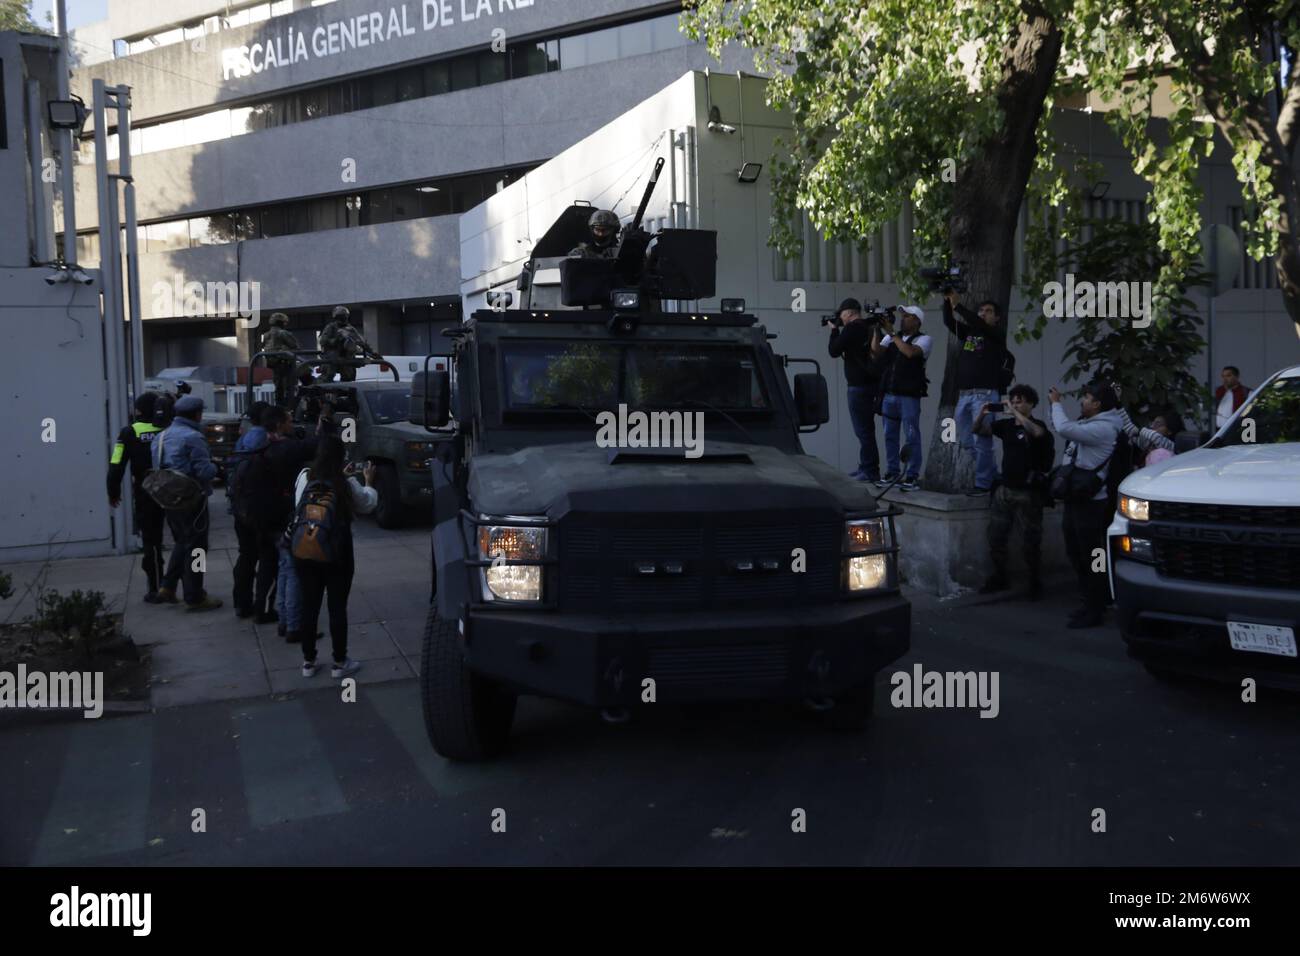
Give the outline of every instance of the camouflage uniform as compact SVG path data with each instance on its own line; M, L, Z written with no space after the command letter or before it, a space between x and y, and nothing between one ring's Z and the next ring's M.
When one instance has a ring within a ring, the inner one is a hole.
M618 255L619 247L618 241L619 221L613 212L608 210L596 210L589 219L588 226L592 233L591 240L580 243L567 254L571 258L614 258ZM597 233L598 228L606 234L603 236Z
M267 357L267 364L271 368L275 384L276 404L282 407L288 407L293 392L297 361L294 357L273 355ZM270 327L262 336L261 351L293 351L299 348L298 340L287 328L287 317L280 313L274 313L270 319Z
M353 361L357 356L371 350L359 333L350 323L349 314L345 308L339 307L334 310L331 321L322 330L319 341L322 353L322 381L333 381L336 373L341 381L350 382L356 380L356 366Z

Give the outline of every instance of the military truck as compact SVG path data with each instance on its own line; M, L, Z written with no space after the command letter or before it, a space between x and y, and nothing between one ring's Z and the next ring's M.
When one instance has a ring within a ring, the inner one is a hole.
M332 418L344 437L349 461L360 464L368 460L376 464L375 485L380 500L375 512L376 522L385 529L398 528L416 515L427 517L431 512L431 487L427 474L433 446L425 430L409 423L410 384L402 381L397 366L381 355L357 358L358 380L350 382L315 381L297 385L292 393L291 412L295 423L307 429L315 424L324 402L334 408ZM321 354L318 350L296 350L290 353L299 366L308 368L319 362ZM253 379L252 368L269 356L286 353L258 352L250 360L249 382ZM446 357L437 357L431 363L434 368L447 369ZM383 379L359 374L372 368ZM252 400L251 388L246 401Z
M375 512L376 523L387 529L400 527L413 517L431 515L432 489L428 474L434 446L425 430L409 422L410 384L398 381L366 381L321 383L299 387L293 412L295 422L306 426L317 421L322 402L328 401L334 408L333 421L343 429L351 419L355 428L342 434L352 437L346 443L349 461L360 463L370 459L376 466L375 485L380 500Z
M861 728L872 711L875 674L910 648L910 605L899 593L894 509L879 506L867 488L802 450L799 436L829 418L827 387L815 360L788 359L773 352L770 335L738 301L726 300L724 311L664 311L663 304L713 296L717 237L697 230L663 230L628 258L571 259L564 254L582 240L591 206L570 206L535 248L516 289L521 307L480 309L452 330L452 370L419 372L412 383L411 421L426 428L435 448L431 479L434 510L432 596L423 640L420 687L427 732L435 751L452 760L479 761L503 750L520 694L535 694L596 707L611 721L625 720L638 708L682 702L780 698L806 703L832 725ZM542 268L558 268L560 285L552 308L533 297ZM790 384L785 368L796 361L814 366Z

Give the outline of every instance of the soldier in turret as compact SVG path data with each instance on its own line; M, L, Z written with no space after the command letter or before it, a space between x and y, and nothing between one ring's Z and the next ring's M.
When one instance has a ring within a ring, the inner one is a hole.
M350 322L350 313L346 307L338 306L333 311L331 320L320 333L320 345L322 352L322 381L333 381L336 372L342 381L350 382L356 379L356 359L361 356L372 356L376 354Z
M592 239L581 243L568 253L569 258L615 258L618 254L618 237L620 225L618 217L611 211L602 209L593 212L587 223Z
M288 407L293 391L297 361L294 355L267 355L267 363L273 374L276 396L276 404L282 407ZM261 350L267 352L287 352L291 353L299 348L299 344L294 334L288 330L288 317L284 313L276 312L269 317L270 327L262 336Z

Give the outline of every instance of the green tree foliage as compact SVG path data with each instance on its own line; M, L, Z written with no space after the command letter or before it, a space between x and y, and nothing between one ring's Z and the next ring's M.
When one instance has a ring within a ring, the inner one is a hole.
M1074 4L1069 26L1083 71L1061 81L1062 92L1092 90L1108 105L1107 118L1133 156L1133 169L1151 184L1152 217L1158 226L1160 248L1166 253L1159 279L1160 299L1171 302L1182 277L1199 259L1200 205L1204 195L1196 176L1201 161L1213 152L1215 127L1229 144L1247 215L1246 249L1254 259L1274 258L1284 302L1292 319L1300 325L1300 192L1295 164L1300 130L1300 5L1294 0L1146 0L1117 4L1110 0L1081 0ZM1165 90L1173 106L1163 137L1152 137L1152 108Z
M0 0L0 31L11 30L34 33L45 33L50 31L36 22L31 15L31 5L30 0Z
M1188 368L1205 344L1198 329L1202 323L1183 286L1179 288L1163 323L1140 327L1128 318L1091 316L1073 317L1074 329L1063 357L1068 364L1063 380L1087 382L1098 377L1120 385L1124 403L1135 415L1142 416L1144 408L1175 408L1187 421L1202 419L1209 395ZM1089 237L1085 241L1071 246L1054 259L1057 273L1073 273L1076 282L1148 282L1166 266L1169 257L1158 249L1154 224L1092 219L1081 222ZM1194 283L1203 278L1194 272L1187 280Z
M1293 159L1300 130L1300 65L1293 55L1283 92L1278 65L1300 40L1297 0L1127 0L965 0L689 0L687 31L706 38L712 52L733 41L755 51L757 67L769 74L768 101L791 118L792 132L774 163L771 243L787 257L799 252L798 212L828 239L862 242L911 207L914 229L900 285L909 298L922 295L915 267L949 258L971 263L970 295L1007 303L1014 273L1014 236L1023 203L1030 213L1022 291L1032 302L1040 299L1057 243L1077 236L1082 223L1076 199L1096 169L1081 161L1063 167L1051 129L1050 114L1058 99L1089 89L1118 102L1109 117L1152 187L1150 217L1161 254L1155 292L1155 327L1164 328L1182 309L1181 289L1199 257L1200 195L1196 177L1216 122L1232 146L1254 225L1250 249L1256 256L1276 253L1287 307L1300 323L1300 257L1294 232L1300 216ZM969 482L952 443L940 443L936 428L925 475L929 486L954 491ZM956 347L949 343L938 417L950 416L955 402ZM1174 110L1167 124L1150 124L1153 96L1160 83L1170 86ZM1042 321L1017 334L1042 336Z

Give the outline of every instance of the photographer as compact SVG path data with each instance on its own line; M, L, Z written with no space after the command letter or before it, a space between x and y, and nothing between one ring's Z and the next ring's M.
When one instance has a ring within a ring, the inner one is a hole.
M920 332L924 311L918 305L896 307L902 313L901 331L895 332L891 308L872 329L871 351L884 368L880 385L884 395L881 410L884 421L887 473L877 484L883 486L893 482L901 473L899 438L900 424L904 430L904 440L909 450L908 470L898 487L904 491L919 490L918 480L922 463L922 444L920 426L920 404L928 389L924 366L932 347L932 338Z
M1118 397L1113 387L1103 382L1094 382L1084 388L1081 397L1081 416L1072 422L1061 404L1061 393L1055 386L1049 392L1052 428L1068 441L1062 462L1088 478L1095 476L1092 483L1098 490L1083 498L1072 492L1064 497L1063 529L1067 551L1079 584L1082 606L1068 617L1067 627L1073 629L1093 627L1102 624L1105 605L1110 597L1106 571L1093 571L1094 551L1105 553L1107 528L1112 511L1106 479L1108 467L1115 452L1122 426L1122 418L1118 410ZM1077 483L1076 487L1087 487L1087 481Z
M1003 442L1003 476L992 492L988 533L992 566L991 574L978 593L987 594L1007 590L1010 586L1008 571L1008 543L1013 522L1020 522L1023 543L1023 553L1028 575L1028 598L1036 601L1041 595L1041 540L1046 478L1052 467L1055 453L1054 440L1045 423L1032 416L1040 397L1031 386L1017 385L1011 389L1008 403L984 403L973 425L974 432L991 440L995 436ZM995 418L1000 412L1009 412L1012 418Z
M870 346L871 324L863 320L861 305L856 299L848 298L841 303L834 318L822 320L831 327L828 351L831 358L842 358L844 365L844 375L847 386L849 415L859 444L859 461L850 477L874 482L880 479L878 449L875 430L875 407L878 372L873 366Z
M997 304L989 299L980 303L977 313L960 304L958 293L950 287L944 291L943 313L945 326L962 342L957 361L957 378L958 398L955 411L955 419L960 447L975 458L975 484L969 494L973 496L988 494L992 489L997 473L992 436L978 434L971 422L983 407L998 400L1003 391L1003 370L1006 359L1006 330Z

